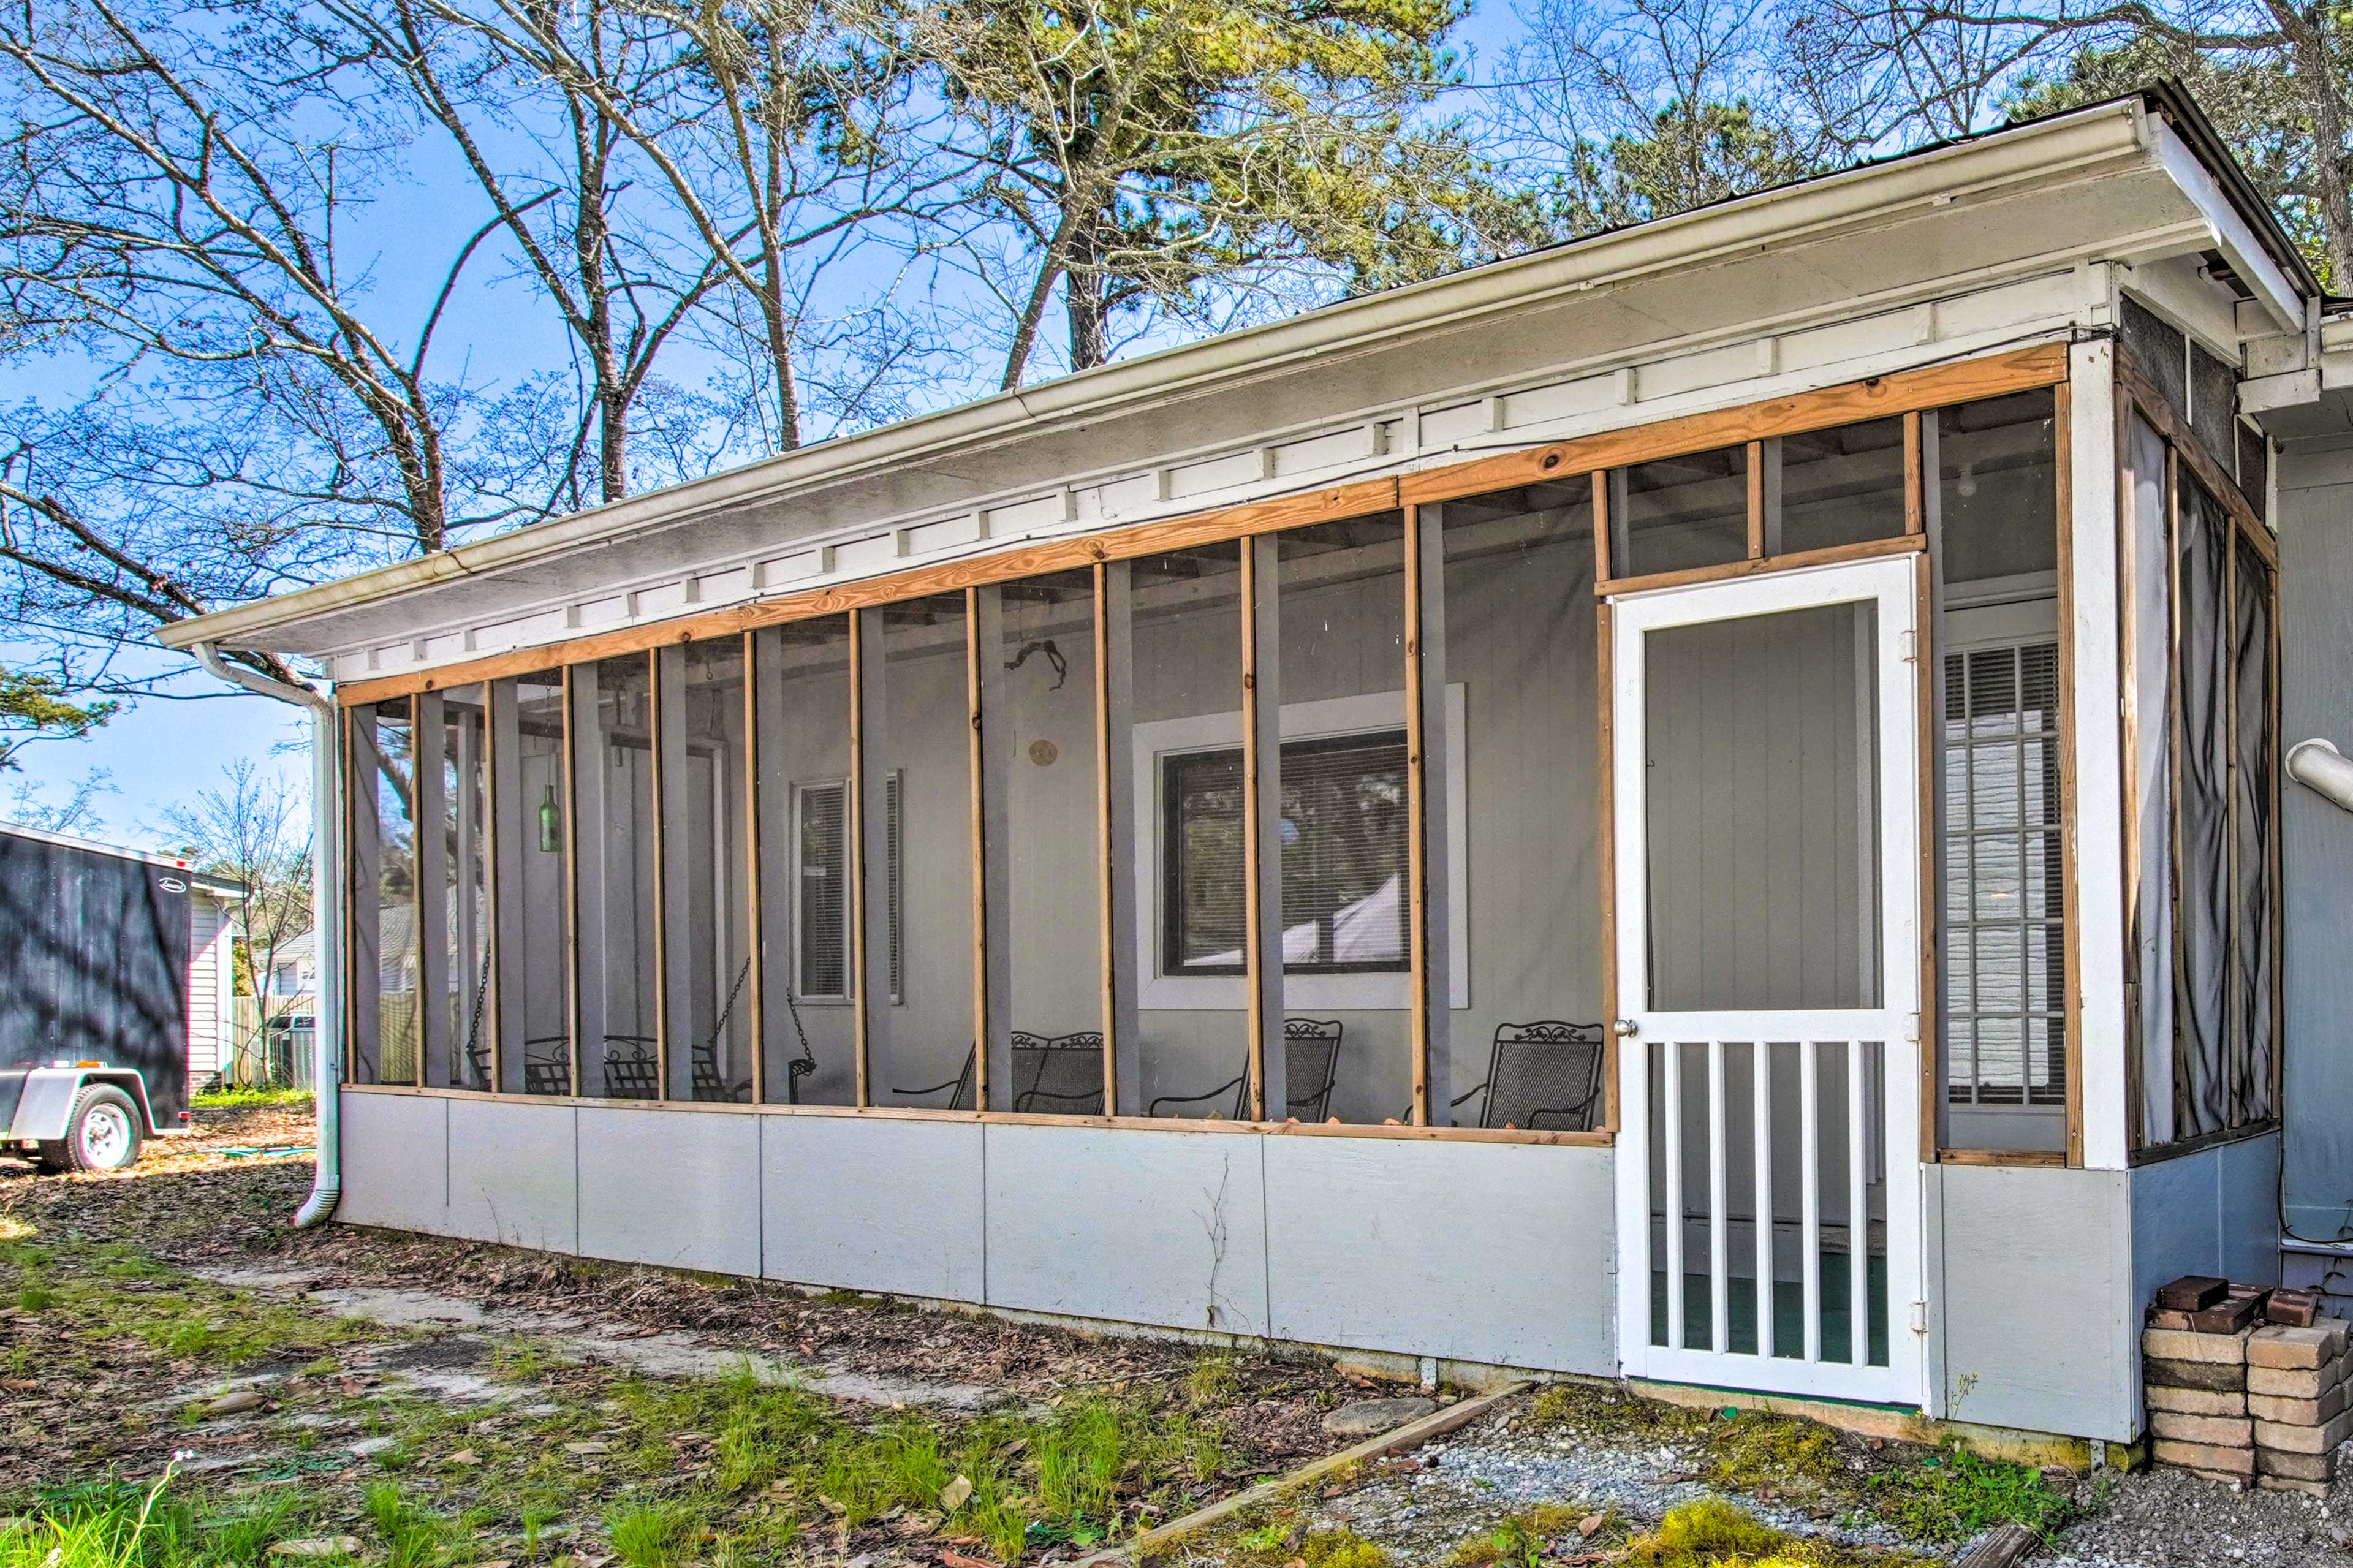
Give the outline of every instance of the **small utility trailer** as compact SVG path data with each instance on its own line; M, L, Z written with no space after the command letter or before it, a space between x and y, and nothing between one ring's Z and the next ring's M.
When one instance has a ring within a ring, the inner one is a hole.
M31 1156L47 1171L111 1171L132 1164L148 1137L187 1131L192 997L200 976L207 994L227 973L213 947L228 940L219 909L237 889L169 858L0 824L0 1147Z

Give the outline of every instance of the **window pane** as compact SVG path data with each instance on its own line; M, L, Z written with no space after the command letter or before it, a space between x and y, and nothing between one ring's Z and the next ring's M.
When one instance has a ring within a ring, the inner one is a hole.
M1785 437L1767 443L1768 462L1778 462L1778 510L1767 510L1767 549L1774 553L1790 553L1902 535L1905 525L1904 419L1893 417Z
M564 755L564 675L553 669L492 684L493 752L497 790L499 941L497 950L502 1091L560 1095L571 1093L569 978L572 961L568 862L572 840Z
M747 834L744 650L740 636L660 648L662 795L669 1055L669 1098L748 1102L752 1086L753 1001Z
M845 795L849 700L847 619L832 616L759 629L751 637L758 763L757 802L763 1001L761 1028L766 1097L771 1102L839 1105L856 1102L852 1025L847 1006L848 973Z
M402 697L351 710L353 948L351 966L353 1037L348 1068L353 1082L415 1083L420 1065L419 989L411 700Z
M999 775L987 781L1003 804L1004 853L990 868L1002 868L1003 899L992 892L991 910L1003 910L1005 1006L994 1015L1011 1037L992 1058L989 1108L1044 1114L1102 1114L1104 1105L1099 858L1100 810L1095 756L1094 605L1092 572L1079 569L983 590L996 596L999 634L983 653L996 667L984 700L983 724L997 731L989 751ZM988 929L993 947L1001 927L993 914Z
M1240 546L1229 542L1121 563L1129 605L1132 732L1128 739L1135 810L1135 832L1140 1108L1154 1115L1229 1118L1241 1113L1246 1047L1242 967L1245 900L1240 759Z
M572 700L580 952L578 994L580 1093L596 1097L648 1100L658 1097L655 831L651 656L631 653L574 669Z
M2251 544L2235 542L2233 828L2237 948L2233 1040L2242 1060L2234 1106L2241 1122L2274 1115L2274 747L2269 571Z
M487 1014L491 981L490 941L487 719L483 687L472 686L419 698L427 722L438 726L434 746L437 819L433 849L441 859L437 878L440 1004L428 1081L480 1089L491 1088L493 1030Z
M886 768L886 867L870 895L888 898L892 940L887 956L889 1001L879 1026L870 1022L871 1078L878 1103L939 1104L943 1097L924 1090L961 1078L974 1046L971 742L965 596L956 592L890 607L881 650L885 697L877 748L870 729L869 756ZM922 896L907 901L900 890L911 884Z
M1932 531L1937 534L1943 578L1948 584L2055 573L2057 560L2054 404L2051 391L2038 390L1940 410L1935 414L1937 481Z
M2213 500L2185 477L2179 487L2176 590L2179 617L2178 695L2180 745L2177 835L2181 969L2176 977L2177 1064L2176 1137L2191 1137L2233 1126L2240 1086L2232 1081L2228 1012L2232 922L2230 910L2227 710L2231 680L2230 618L2224 598L2227 521Z
M1846 604L1650 632L1646 640L1651 1006L1662 1010L1875 1006L1880 991L1875 605Z
M1448 805L1462 824L1463 841L1447 845L1449 878L1466 903L1449 919L1450 975L1433 977L1433 996L1446 999L1451 1082L1433 1085L1435 1120L1499 1128L1588 1129L1600 1123L1603 952L1599 914L1598 614L1593 590L1591 489L1583 482L1536 487L1443 505L1443 640L1424 654L1461 705L1448 704L1449 744L1461 758L1462 799ZM1545 1023L1583 1026L1587 1033L1567 1038L1523 1026Z
M1746 447L1736 446L1633 466L1612 473L1612 573L1620 578L1723 564L1746 559L1748 534Z
M1265 1107L1270 1120L1378 1121L1399 1118L1412 1094L1406 990L1408 799L1404 763L1403 519L1391 514L1285 531L1276 541L1281 668L1268 688L1279 694L1283 742L1273 798L1281 852L1280 934L1284 970L1285 1105Z

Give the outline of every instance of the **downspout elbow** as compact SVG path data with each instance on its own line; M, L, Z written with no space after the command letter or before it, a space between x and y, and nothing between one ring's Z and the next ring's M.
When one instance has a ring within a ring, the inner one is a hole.
M2287 775L2342 809L2353 812L2353 759L2346 758L2331 742L2318 737L2301 741L2288 751L2284 761Z
M191 649L202 667L217 679L254 693L307 709L312 724L313 789L312 925L319 983L313 1013L316 1058L313 1069L317 1150L313 1187L291 1221L298 1230L321 1226L333 1215L341 1197L339 1087L342 1078L340 910L335 899L340 887L340 843L333 829L340 783L335 704L319 690L228 665L212 642L199 641Z

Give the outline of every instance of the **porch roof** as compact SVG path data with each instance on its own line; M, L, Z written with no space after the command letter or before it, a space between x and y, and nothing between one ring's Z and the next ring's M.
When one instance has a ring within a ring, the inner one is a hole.
M2188 100L2163 87L1614 231L1610 231L979 400L387 566L176 623L158 634L170 647L206 642L334 659L390 643L417 649L416 669L470 655L472 627L515 622L594 590L632 595L665 577L871 537L878 523L903 524L1086 477L1361 420L1448 395L1492 394L1550 367L1632 363L1752 323L1819 322L2032 268L2219 252L2275 331L2298 331L2317 285ZM1009 530L980 529L985 550L1139 518L1080 519L1067 501L1060 514ZM768 584L756 569L742 573L744 603L810 583ZM888 550L836 578L876 575L911 563ZM1422 450L1373 468L1401 472L1439 458Z

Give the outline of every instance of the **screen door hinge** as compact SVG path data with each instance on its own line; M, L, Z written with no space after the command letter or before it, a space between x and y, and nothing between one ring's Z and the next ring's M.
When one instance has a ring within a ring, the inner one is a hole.
M1925 1335L1929 1329L1928 1304L1926 1300L1915 1300L1909 1303L1909 1323L1913 1333Z
M1912 629L1905 629L1899 633L1899 657L1904 663L1914 663L1916 658L1916 632Z
M1905 1043L1915 1045L1919 1043L1921 1036L1921 1016L1917 1011L1905 1015Z

